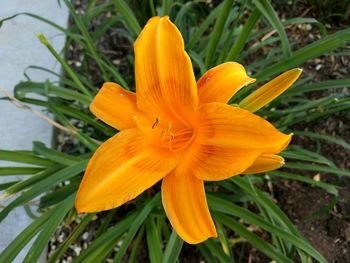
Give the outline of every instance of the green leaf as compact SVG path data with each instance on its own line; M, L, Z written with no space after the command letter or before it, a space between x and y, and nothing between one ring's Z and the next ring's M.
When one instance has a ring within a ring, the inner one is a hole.
M350 171L344 170L337 168L335 168L323 166L313 164L297 163L288 162L288 163L283 166L286 168L297 169L302 170L319 172L328 173L333 173L339 175L350 176Z
M28 94L33 93L41 95L53 97L57 97L68 100L73 100L78 101L84 105L89 105L91 102L91 97L66 88L55 86L51 82L47 81L42 83L40 82L24 81L26 82L21 82L15 86L15 90L14 91L16 98L21 100L23 98Z
M236 205L232 203L221 198L216 197L212 195L208 195L208 202L211 209L223 213L235 216L244 220L249 223L256 225L266 230L275 235L280 237L296 246L310 255L321 262L326 262L326 260L306 241L304 239L287 232L279 227L272 224L246 209Z
M312 132L297 131L293 132L297 135L301 136L305 136L310 138L323 140L339 145L348 150L350 150L350 144L341 139L336 138L333 136L326 135Z
M20 181L7 189L6 188L6 193L7 195L11 195L20 191L21 191L26 188L30 187L37 182L41 180L46 178L59 170L63 168L63 166L59 165L54 165L50 167L37 173L27 179Z
M40 34L37 36L41 43L47 47L47 48L56 59L61 65L68 75L69 75L76 85L77 88L88 97L91 98L92 98L92 96L90 92L84 85L80 80L76 73L75 73L65 60L60 57L60 56L46 38L43 34Z
M42 166L46 167L55 164L55 163L50 160L45 159L37 156L30 152L12 151L4 150L0 150L0 160L13 162L20 163L24 163L33 165Z
M228 53L226 60L227 61L235 61L238 57L239 56L242 49L246 43L248 38L261 15L261 13L259 9L255 8L248 19L240 33L235 41L234 45L233 45Z
M231 10L232 4L233 4L233 0L225 0L222 5L220 9L220 13L217 17L217 19L213 30L210 36L207 52L205 59L205 64L206 68L210 68L214 55L216 49L222 35L223 30L225 25L225 23Z
M137 215L135 212L125 216L125 217L121 220L116 223L116 225L110 228L104 233L90 244L87 249L82 252L75 260L74 263L95 263L105 259L110 253L114 248L116 243L120 238L120 236L124 234L129 228L131 223L135 220ZM105 248L101 251L100 248Z
M160 196L158 192L153 198L148 201L146 205L144 205L143 209L138 212L138 215L131 225L127 235L125 238L116 255L113 262L116 263L121 262L123 257L126 253L127 249L134 238L137 232L146 219L149 214L155 206L159 203L160 199Z
M73 207L75 198L75 194L66 198L66 200L59 204L53 213L44 225L42 230L29 250L26 256L23 261L23 263L37 263L40 256L47 245L51 237L55 232L59 225L62 221L68 212Z
M282 254L274 247L270 244L256 235L249 231L241 224L237 221L228 217L228 216L221 214L216 216L217 220L219 221L228 227L233 231L244 238L250 243L257 249L272 259L276 260L277 262L284 263L292 263L293 261Z
M42 228L42 227L52 215L53 213L57 208L58 207L55 207L46 212L37 219L34 221L19 234L2 252L0 255L0 262L12 262L12 261L21 251L25 246Z
M278 17L276 12L272 6L269 0L253 0L253 2L260 11L273 27L275 28L281 39L283 53L285 58L287 58L291 56L291 50L288 38L285 31L283 26L282 23Z
M28 190L20 195L3 209L0 213L0 222L8 215L10 211L16 207L25 203L35 198L35 197L51 188L61 181L67 180L80 173L84 171L87 164L87 159L80 162L62 169L54 173L50 176L38 182Z
M214 20L218 15L219 11L220 11L223 4L221 2L221 4L211 11L210 13L201 24L190 37L190 39L187 45L186 46L186 50L190 50L194 47L206 30L208 30L209 27Z
M71 165L76 163L82 160L81 158L68 155L63 153L47 147L44 143L36 141L34 141L33 144L33 152L38 153L36 154L41 155L48 159L60 164L67 165Z
M305 183L321 188L327 191L327 192L337 196L339 191L337 186L319 181L317 181L313 179L308 177L290 173L278 171L269 172L269 175L276 176L280 177Z
M162 12L162 16L169 16L170 14L171 6L173 1L171 0L162 0L162 5L163 9Z
M146 220L146 224L147 244L149 254L150 262L153 263L158 263L160 262L162 257L161 242L160 236L155 223L154 218L150 217Z
M103 77L104 80L108 82L109 78L103 66L100 61L103 59L95 47L94 43L89 32L82 19L78 16L76 11L74 7L69 0L64 0L65 4L68 8L70 11L71 18L74 20L76 26L77 26L83 37L83 41L85 45L82 45L86 48L87 52L91 54L102 73ZM74 79L75 76L68 71L67 70L65 65L64 65L60 62L64 68L67 72L72 78L78 84L77 80ZM51 52L52 52L53 48L48 47ZM85 94L89 96L89 94L87 94L82 90ZM58 61L59 59L55 56ZM121 1L123 0L118 0Z
M135 15L128 5L124 0L112 0L113 4L117 7L118 12L122 15L127 26L131 29L135 36L137 36L140 34L141 30L141 28L135 16Z
M219 244L215 242L212 238L209 239L204 243L199 245L200 246L206 246L208 250L212 255L212 256L217 258L220 261L218 262L227 263L233 262L232 261L229 256L225 254L225 253L219 245Z
M140 247L143 240L145 225L143 225L140 230L134 241L132 245L132 248L128 259L128 263L137 263L137 256L140 251Z
M179 237L175 231L176 230L173 230L169 240L168 240L161 263L175 263L177 260L181 251L183 244L183 240Z
M32 167L0 167L0 176L17 175L26 175L35 174L42 171L44 170L42 168Z
M305 47L298 50L293 53L290 57L282 59L278 62L269 67L258 72L254 77L260 82L265 80L272 75L279 73L291 68L298 66L308 60L315 58L343 45L348 41L350 41L350 27L339 31L333 34L323 38L310 44Z
M50 257L47 262L48 263L54 263L60 259L72 243L76 241L76 240L81 234L85 229L86 227L92 220L95 215L94 213L90 213L85 216L84 217L78 224L65 240L60 246Z

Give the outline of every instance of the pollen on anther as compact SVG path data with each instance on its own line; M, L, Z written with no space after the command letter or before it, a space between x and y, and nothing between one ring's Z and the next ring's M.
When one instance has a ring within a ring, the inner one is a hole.
M135 114L132 118L135 120L138 118Z

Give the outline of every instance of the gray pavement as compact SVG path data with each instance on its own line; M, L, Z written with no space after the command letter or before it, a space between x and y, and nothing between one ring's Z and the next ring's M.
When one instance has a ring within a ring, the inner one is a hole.
M4 23L0 29L0 88L5 88L11 95L15 84L21 80L25 79L23 73L26 68L31 65L41 66L60 73L61 68L54 58L40 42L35 35L39 33L44 33L53 45L56 50L62 50L64 44L65 38L63 34L47 24L27 16L22 15ZM52 133L52 127L47 123L33 114L31 111L18 108L12 104L6 101L0 101L0 149L20 150L32 148L32 141L36 140L44 142L48 147L51 143ZM63 4L59 6L57 0L0 0L0 19L22 12L30 12L44 17L66 28L68 17L68 11ZM0 223L0 252L32 221L26 214L23 208L17 208L4 221ZM45 81L46 79L55 80L52 75L39 70L28 70L27 72L33 81ZM14 180L14 177L0 177L0 184L6 182ZM16 259L14 262L21 262L26 253L26 248ZM0 166L16 165L12 163L0 162ZM0 98L4 95L0 93ZM41 110L39 107L35 110Z

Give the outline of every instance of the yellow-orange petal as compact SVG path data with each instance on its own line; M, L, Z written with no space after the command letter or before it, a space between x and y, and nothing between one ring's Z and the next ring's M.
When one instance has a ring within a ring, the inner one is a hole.
M198 96L196 84L191 61L184 49L184 43L181 34L174 24L169 19L169 17L154 17L149 20L136 41L134 46L135 54L135 71L137 104L140 110L164 119L171 118L183 119L188 117L188 112L192 112L197 108L198 102Z
M231 106L221 103L210 103L202 105L199 110L200 114L200 122L197 141L188 152L188 156L186 160L191 160L192 168L195 172L196 176L202 179L211 181L222 180L241 173L253 164L256 158L261 155L267 153L275 154L283 150L290 143L291 135L287 135L280 132L271 124L260 117L240 108Z
M277 169L283 166L284 164L284 158L280 156L272 154L263 154L256 159L252 165L243 172L245 174L252 174L261 173Z
M115 208L136 197L144 191L156 183L173 170L177 164L177 158L166 154L162 149L153 146L140 135L138 129L129 129L121 132L111 138L101 145L90 160L87 167L78 191L75 204L76 208L79 212L96 212Z
M269 103L281 94L291 86L299 77L302 72L302 70L298 68L295 68L284 73L275 78L264 85L252 93L242 100L239 104L240 107L250 111L250 112L254 112L265 106L265 105Z
M231 97L243 87L251 83L255 82L255 79L249 77L246 72L245 68L241 64L234 62L226 62L215 67L207 71L197 82L199 101L201 103L219 102L226 103L230 100Z
M217 237L216 229L209 211L205 195L204 182L192 175L189 170L184 174L170 174L163 179L162 186L162 200L165 211L174 229L181 238L188 243L195 244L202 242L211 237Z
M195 176L203 180L210 181L217 181L224 180L233 176L241 174L249 167L253 164L256 158L260 155L259 151L254 149L252 150L237 149L228 147L223 147L212 145L204 145L198 144L192 148L188 153L186 161L188 160L188 162L194 172Z
M136 103L136 97L135 93L126 90L119 86L118 84L110 82L106 82L99 91L90 105L90 111L97 117L109 125L119 130L135 127L136 126L133 117L138 114Z

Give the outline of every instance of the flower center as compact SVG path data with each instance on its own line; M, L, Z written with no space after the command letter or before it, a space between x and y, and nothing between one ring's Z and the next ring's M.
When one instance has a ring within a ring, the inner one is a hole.
M163 121L157 118L152 125L152 132L153 136L156 141L160 146L168 148L169 150L173 152L182 150L192 143L194 137L194 132L192 128L186 127L182 127L178 125L174 125L171 121Z

